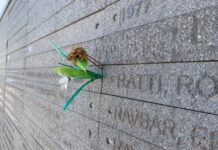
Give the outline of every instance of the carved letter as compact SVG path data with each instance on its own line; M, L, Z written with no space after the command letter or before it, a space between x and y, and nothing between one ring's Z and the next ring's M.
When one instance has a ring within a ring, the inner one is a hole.
M123 113L123 111L121 107L119 110L118 116L121 121L124 121L126 117L128 112L127 111L126 109Z
M120 75L118 75L118 81L117 85L119 88L122 87L127 87L127 84L125 83L126 79L126 75L124 74ZM122 76L122 77L121 78L121 76ZM122 85L122 86L121 87L121 85Z
M132 74L131 73L127 84L127 88L131 87L130 86L135 89L136 89L136 85L135 80Z
M156 127L156 129L159 135L160 134L161 134L160 122L157 117L156 115L154 118L155 119L153 119L151 124L150 127L149 131L152 132L152 129L153 131Z
M198 90L198 94L201 96L203 96L207 98L211 97L217 94L217 87L216 80L212 77L206 75L201 78L197 80L196 85L196 89ZM203 90L201 86L200 88L200 86L203 81L208 81L210 85L214 86L212 88L214 89L210 89L212 90L208 92L210 93L206 93L204 92L206 87L207 90L207 88L212 86L207 85L209 86L204 87L204 88ZM212 82L209 82L210 81Z
M133 126L135 125L139 115L139 113L137 110L136 115L134 115L132 110L131 110L129 111L128 112L128 120L131 127L135 127Z
M140 127L146 130L146 132L149 127L149 124L150 120L149 116L146 112L146 115L145 113L141 113L140 116Z
M143 2L141 1L140 1L135 5L137 5L136 14L137 18L139 15L139 11L140 13L141 7Z
M133 5L129 5L129 7L127 9L127 16L129 19L133 17L134 13L134 6Z
M162 135L163 133L163 135L167 134L167 132L174 137L174 135L175 123L173 121L169 120L164 120L164 127Z
M209 132L207 128L201 127L194 127L191 134L191 143L192 149L195 149L204 150L208 149L210 141L209 143Z
M145 13L147 13L148 12L151 1L152 0L147 0L146 2L145 9Z
M198 42L198 37L197 39L198 31L198 20L195 14L193 16L193 25L191 33L191 40L192 44L197 44Z
M193 79L191 78L187 75L182 75L178 77L177 80L177 94L180 95L181 93L181 89L184 87L187 91L190 96L191 94L192 99L196 94L196 92L194 88L193 87Z
M121 10L120 15L120 20L119 18L120 22L119 20L120 26L125 20L125 15L126 11L125 13L125 7Z

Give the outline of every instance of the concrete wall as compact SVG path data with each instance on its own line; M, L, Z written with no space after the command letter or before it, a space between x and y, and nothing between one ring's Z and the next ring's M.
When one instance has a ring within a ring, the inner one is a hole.
M0 150L7 150L84 150L160 150L164 149L175 150L218 150L218 13L218 0L212 0L37 0L12 0L0 24ZM59 77L53 73L52 69L61 59L48 43L49 36L65 51L69 52L73 46L78 45L84 47L89 54L101 62L104 66L102 71L104 75L103 79L94 82L84 89L78 96L74 105L70 105L65 112L61 112L62 105L72 93L82 82L71 83L69 90L61 90L58 84Z

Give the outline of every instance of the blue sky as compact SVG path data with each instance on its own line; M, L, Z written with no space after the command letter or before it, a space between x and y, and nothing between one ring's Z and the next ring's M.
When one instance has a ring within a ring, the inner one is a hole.
M4 10L7 4L8 0L0 0L0 19L2 17Z

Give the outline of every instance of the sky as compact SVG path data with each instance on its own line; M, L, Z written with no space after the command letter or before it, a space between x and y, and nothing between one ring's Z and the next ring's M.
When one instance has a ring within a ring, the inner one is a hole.
M8 0L0 0L0 19L2 17L4 10L7 5Z

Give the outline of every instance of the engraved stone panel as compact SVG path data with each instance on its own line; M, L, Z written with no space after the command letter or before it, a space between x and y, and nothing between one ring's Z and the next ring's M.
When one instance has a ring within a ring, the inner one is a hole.
M91 46L93 42L97 45L95 48L95 52L99 53L101 60L104 64L131 63L159 62L172 61L172 62L179 61L216 60L217 56L217 52L215 50L217 46L217 36L216 32L217 24L217 8L215 7L197 11L190 14L183 15L176 17L170 18L156 23L154 23L115 33L106 36L102 39L86 43ZM28 47L32 48L32 50L28 55L52 49L51 48L48 43L48 38L44 38ZM59 46L65 46L69 44L64 43L69 40L68 36L62 36L61 40L55 36L62 33L60 30L57 34L53 34L53 38L57 39ZM90 32L95 32L95 30L89 28ZM75 29L76 27L73 27L77 32L79 29ZM107 23L103 27L107 26ZM89 46L87 46L89 52ZM74 40L79 38L74 38Z
M105 64L123 64L161 62L202 61L213 60L217 60L218 54L216 50L218 45L217 27L218 21L217 17L218 11L217 7L214 7L179 16L166 19L161 21L127 30L121 32L117 32L104 37L103 36L102 42L101 61Z
M31 7L33 8L29 10L28 15L28 32L31 31L39 25L43 23L45 21L55 13L56 13L58 6L57 4L56 6L56 0L54 1L49 1L45 0L43 1L39 1L36 3L35 3L34 7Z
M86 18L92 14L96 12L110 4L111 3L105 3L105 0L91 1L93 0L79 1L70 1L56 0L58 1L41 2L37 3L38 7L36 5L36 7L31 13L29 17L34 22L29 25L28 24L28 29L29 33L28 37L28 43L30 43L53 32L74 23L78 22L84 18ZM34 13L37 13L39 8L43 8L41 12L38 17L40 19L33 19ZM43 7L45 7L43 3L52 3L49 5L53 6L46 9ZM68 3L70 4L64 7L63 6L64 4L65 6L67 2ZM61 10L59 10L61 6L62 7ZM55 13L52 15L50 14Z
M5 67L10 68L24 68L25 64L25 59L22 55L21 59L19 56L19 53L15 53L15 55L13 52L13 55L8 54L6 60L7 58L7 66ZM18 57L17 58L13 58L13 56L15 56L18 55Z
M183 14L187 14L193 11L213 6L216 6L218 3L216 0L179 0L175 1L171 0L134 0L136 1L128 0L120 0L119 2L106 9L105 11L107 26L105 26L105 33L113 33L113 32L122 30L153 22L163 20L165 19Z
M100 126L99 137L100 141L99 142L99 149L102 150L160 150L163 149L159 147L152 144L148 142L143 141L143 140L132 137L124 133L117 130L101 124Z
M8 31L7 29L7 35L9 39L11 38L21 29L27 24L27 0L20 0L20 2L15 4L16 6L13 13L10 14L11 17L10 17L8 21L10 22L9 25L10 29L8 28L7 27ZM10 44L9 46L11 46Z
M53 85L57 87L57 90L61 90L61 86L59 83L60 78L61 80L61 76L53 72L53 68L52 67L44 68L36 68L32 67L34 68L16 69L8 69L7 72L7 76L10 77L18 78L36 82L45 84L47 83ZM99 93L101 89L101 80L97 80L83 89L89 91L97 92ZM69 84L68 89L69 87L69 95L71 89L74 90L76 89L83 84L83 83L88 80L76 80L72 79L72 80ZM99 72L99 73L103 72L95 67L91 66L89 66L90 70ZM63 89L62 93L64 91Z
M59 62L62 61L62 60L56 52L51 46L48 41L50 39L48 37L41 39L25 47L26 51L27 60L26 65L26 67L42 67L47 66L45 67L52 66L56 66L58 61ZM78 44L74 44L66 46L57 39L57 44L61 49L67 53L68 53L71 51L72 47L79 46L77 45L84 47L89 54L91 56L97 60L101 61L100 60L100 58L103 57L100 52L101 52L102 49L101 42L100 40L94 40L85 42ZM37 61L37 58L41 58L41 61Z
M27 130L29 129L26 126L26 124L24 124L24 119L25 121L26 117L23 112L15 110L13 110L14 112L13 114L15 115L16 121L14 122L22 135L22 136L30 148L31 147L33 149L40 149L38 150L42 149L41 145L39 145L37 141L29 134ZM9 85L7 84L6 90L7 88L7 93L11 92L10 93L10 96L14 95L13 96L13 97L15 100L21 102L19 103L24 103L24 97L22 96L24 92L23 91L22 89L19 89L11 85ZM22 110L24 109L24 105L18 105L20 106L14 109L22 109Z
M218 0L212 0L68 0L11 0L4 14L0 19L0 150L146 150L218 150L218 50ZM71 79L67 89L62 89L59 81L62 77L53 72L54 67L59 66L58 62L71 63L62 59L49 43L50 38L67 54L71 51L72 47L79 46L84 47L88 54L97 60L104 66L102 70L89 63L88 69L103 74L103 78L91 83L80 92L65 111L62 110L63 105L76 90L83 84L86 80Z
M8 45L10 45L10 46L14 44L20 40L21 38L25 37L25 36L27 32L27 28L26 24L24 25L23 26L23 27L16 32L8 41Z
M75 136L71 134L71 133L67 131L63 131L61 137L61 146L62 146L64 150L70 150L74 149L78 150L76 149L80 150L78 149L85 150L96 150L96 148L94 147L90 147L90 145L88 145L83 141L79 139Z
M112 96L107 96L102 96L100 117L100 121L129 134L136 137L156 145L165 149L187 149L185 150L194 149L205 149L210 150L218 148L217 138L218 120L218 116L188 110L154 104L150 103L146 103Z
M217 63L213 62L209 63L178 63L174 64L170 63L164 64L152 64L130 65L126 65L108 66L104 68L103 91L103 93L142 100L143 101L156 103L178 107L190 109L217 114L218 114L218 110L217 109L218 105L217 101L218 95L218 91L217 86L218 80Z
M101 0L95 1L91 0L87 0L85 1L75 1L66 7L60 12L55 16L56 20L62 19L62 21L57 21L56 25L56 29L59 29L67 25L72 24L79 20L80 19L85 18L85 17L90 15L102 9L111 3L112 2L106 3L105 0ZM58 2L59 7L64 4L62 0L59 0L59 4Z
M97 149L98 130L98 122L91 120L88 118L73 112L67 110L64 112L64 116L62 119L64 120L61 120L63 128L67 130L69 132L74 135L78 138L80 139L91 147L91 148L96 149Z
M9 53L13 52L22 48L26 45L27 41L27 36L24 36L24 37L18 40L9 48L8 48L7 52Z
M41 69L41 73L38 68L34 69L27 69L25 75L24 74L21 69L13 70L12 70L8 73L7 74L10 80L8 84L12 85L13 86L19 86L19 82L23 83L25 86L21 87L19 87L27 92L25 93L32 93L29 95L44 99L47 101L54 103L58 105L59 105L58 111L60 111L62 106L65 102L75 91L83 82L75 81L70 84L68 90L61 89L59 84L59 86L58 86L53 83L58 83L58 79L56 82L56 80L52 82L53 76L51 75L52 71L52 70L45 69ZM90 91L97 90L94 92L99 92L100 86L100 82L99 85L97 80L93 84L84 89L86 91L83 91L77 96L75 100L76 102L72 105L71 105L67 108L69 109L82 114L96 120L98 120L99 107L100 98L100 94L91 92L87 92L87 90ZM43 82L39 83L41 80L39 79L44 79ZM21 79L27 79L30 81L25 81ZM20 79L17 79L16 76L20 77ZM45 84L49 82L49 85ZM12 89L11 88L10 93ZM52 83L54 84L53 86Z
M90 40L98 38L103 36L104 22L100 21L104 18L104 14L102 11L93 16L89 16L82 20L64 28L58 32L51 36L51 38L60 43L62 44L58 46L66 46L72 44L74 44ZM34 41L35 37L36 37L43 33L44 27L43 29L36 32L34 32L34 31L27 35L28 43L30 43L30 41ZM87 33L85 34L80 34L82 33ZM101 24L99 23L102 22Z
M60 150L61 148L56 142L51 139L51 137L50 137L44 133L44 131L37 126L30 120L26 120L25 123L28 128L27 129L30 134L31 134L34 139L38 141L39 145L40 145L44 148L42 149L47 149Z
M22 97L24 114L24 118L19 118L17 119L22 119L24 122L25 127L26 125L25 131L27 131L31 133L31 135L33 131L29 130L31 129L28 125L29 122L35 123L33 124L38 127L35 128L40 128L41 131L42 129L44 133L42 133L47 135L45 136L51 136L53 141L53 142L58 141L61 139L60 134L58 134L58 129L57 123L61 124L60 123L60 121L57 121L58 114L53 110L58 110L58 109L53 107L55 106L50 104L49 105L48 107L48 102L39 98L37 99L32 96L31 97L27 95L28 94L24 91L20 91L14 87L13 92L14 90L17 95L17 93L21 94L20 97ZM50 143L50 144L47 146L52 147L59 149L57 145L55 143L54 145ZM38 145L38 146L42 144L44 148L45 147L47 147L42 143ZM23 126L17 126L20 128ZM36 132L36 129L34 129L34 132ZM15 123L19 125L17 122ZM32 140L30 139L28 138L28 140ZM33 140L35 141L34 137ZM40 102L41 99L41 104ZM42 103L43 100L43 105Z

